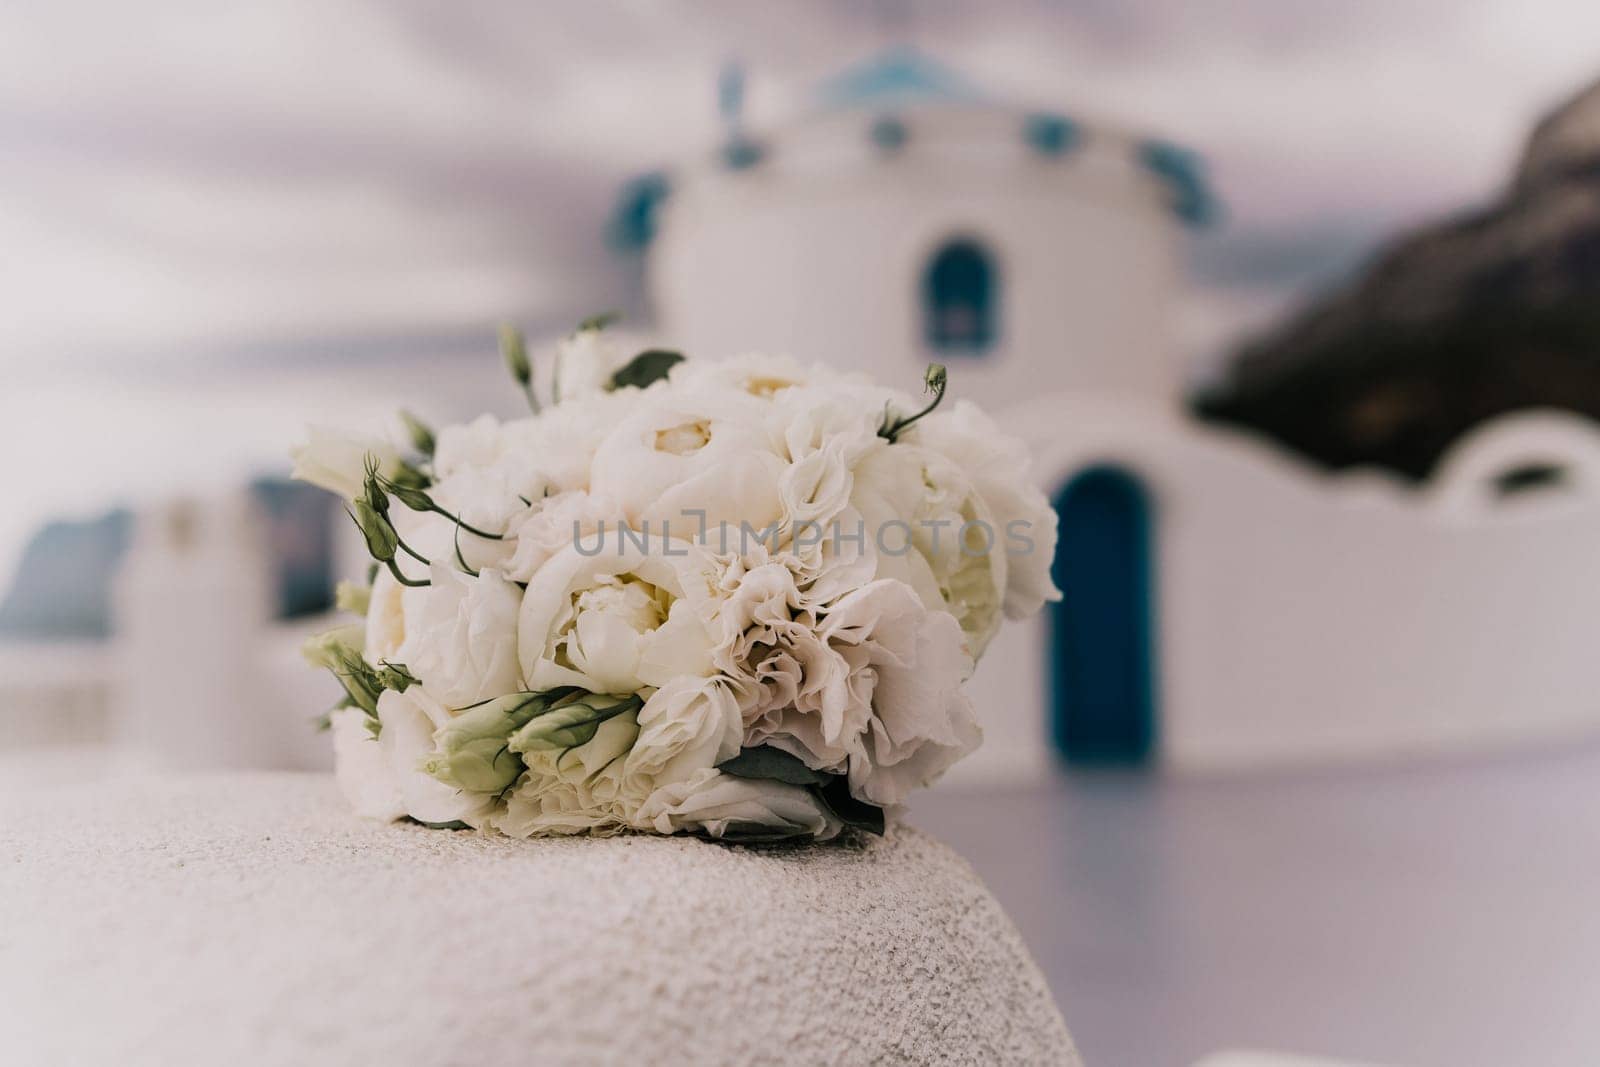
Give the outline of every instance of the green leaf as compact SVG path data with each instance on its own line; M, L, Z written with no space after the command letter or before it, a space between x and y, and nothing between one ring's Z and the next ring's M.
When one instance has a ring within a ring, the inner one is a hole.
M577 333L589 330L602 330L613 324L621 318L620 313L613 311L607 311L592 316L582 321L577 328Z
M883 809L856 799L850 792L847 777L842 775L834 775L824 784L812 788L813 794L824 807L830 811L846 825L856 829L881 836L885 830L885 818Z
M740 753L718 766L718 770L735 777L750 779L769 779L792 785L807 786L823 784L832 776L810 768L796 756L771 746L743 748Z
M733 844L771 844L796 841L810 838L810 834L803 830L781 830L759 823L739 823L729 822L720 837L715 837L707 833L702 834L707 840Z
M674 366L685 359L679 352L657 349L651 349L640 353L614 374L609 382L609 389L613 390L630 386L643 388L666 377Z

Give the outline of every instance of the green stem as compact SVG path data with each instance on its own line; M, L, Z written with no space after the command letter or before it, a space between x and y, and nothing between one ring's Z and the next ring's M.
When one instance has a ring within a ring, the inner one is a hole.
M403 586L417 588L430 586L431 582L427 580L413 580L404 575L393 558L384 561L393 577Z
M490 533L479 529L467 523L458 516L452 513L435 503L433 507L433 511L453 522L462 530L474 535L485 539L498 541L504 539L504 535Z

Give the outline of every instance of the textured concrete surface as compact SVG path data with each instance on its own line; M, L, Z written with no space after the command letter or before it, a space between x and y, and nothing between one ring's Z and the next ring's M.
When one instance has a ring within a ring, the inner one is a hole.
M249 775L0 790L0 1025L6 1062L25 1064L667 1064L1076 1064L1071 1041L1040 974L1005 915L965 864L931 837L907 828L866 847L751 849L649 837L525 842L355 820L327 780L319 776Z

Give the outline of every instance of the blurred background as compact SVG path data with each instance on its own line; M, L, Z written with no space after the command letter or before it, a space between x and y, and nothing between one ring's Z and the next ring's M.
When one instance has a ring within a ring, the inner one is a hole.
M1179 1064L1226 1047L1267 1047L1397 1064L1588 1063L1600 1058L1600 930L1586 899L1600 866L1588 828L1600 810L1600 699L1592 650L1600 628L1600 11L1556 0L927 3L377 3L18 2L0 7L0 442L11 462L0 513L0 773L22 784L146 767L327 768L327 743L309 723L334 697L296 654L361 558L331 499L287 481L287 449L311 422L383 430L403 405L438 423L518 406L494 351L496 325L513 321L547 346L585 316L616 308L632 331L703 354L781 347L914 385L929 357L1032 444L1063 521L1063 609L1001 641L973 685L991 725L985 754L918 805L914 819L964 851L1020 922L1090 1063Z

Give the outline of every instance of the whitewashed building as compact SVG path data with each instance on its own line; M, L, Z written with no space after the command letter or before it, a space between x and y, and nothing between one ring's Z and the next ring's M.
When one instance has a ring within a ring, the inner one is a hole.
M1034 447L1041 484L1055 499L1063 530L1055 571L1067 599L1035 623L1005 629L973 680L988 735L983 750L952 774L972 780L1028 780L1062 760L1211 769L1399 756L1497 745L1594 729L1600 722L1600 661L1589 648L1600 625L1600 435L1587 421L1532 412L1487 427L1459 446L1434 484L1419 491L1374 474L1323 476L1266 442L1195 422L1185 414L1172 324L1181 289L1184 230L1214 211L1194 156L1162 141L992 99L913 51L892 51L825 85L814 110L772 128L749 128L730 107L727 140L713 152L637 182L623 200L618 233L647 247L647 276L662 335L701 357L762 348L831 361L912 386L930 359L948 364L953 393L981 401Z

